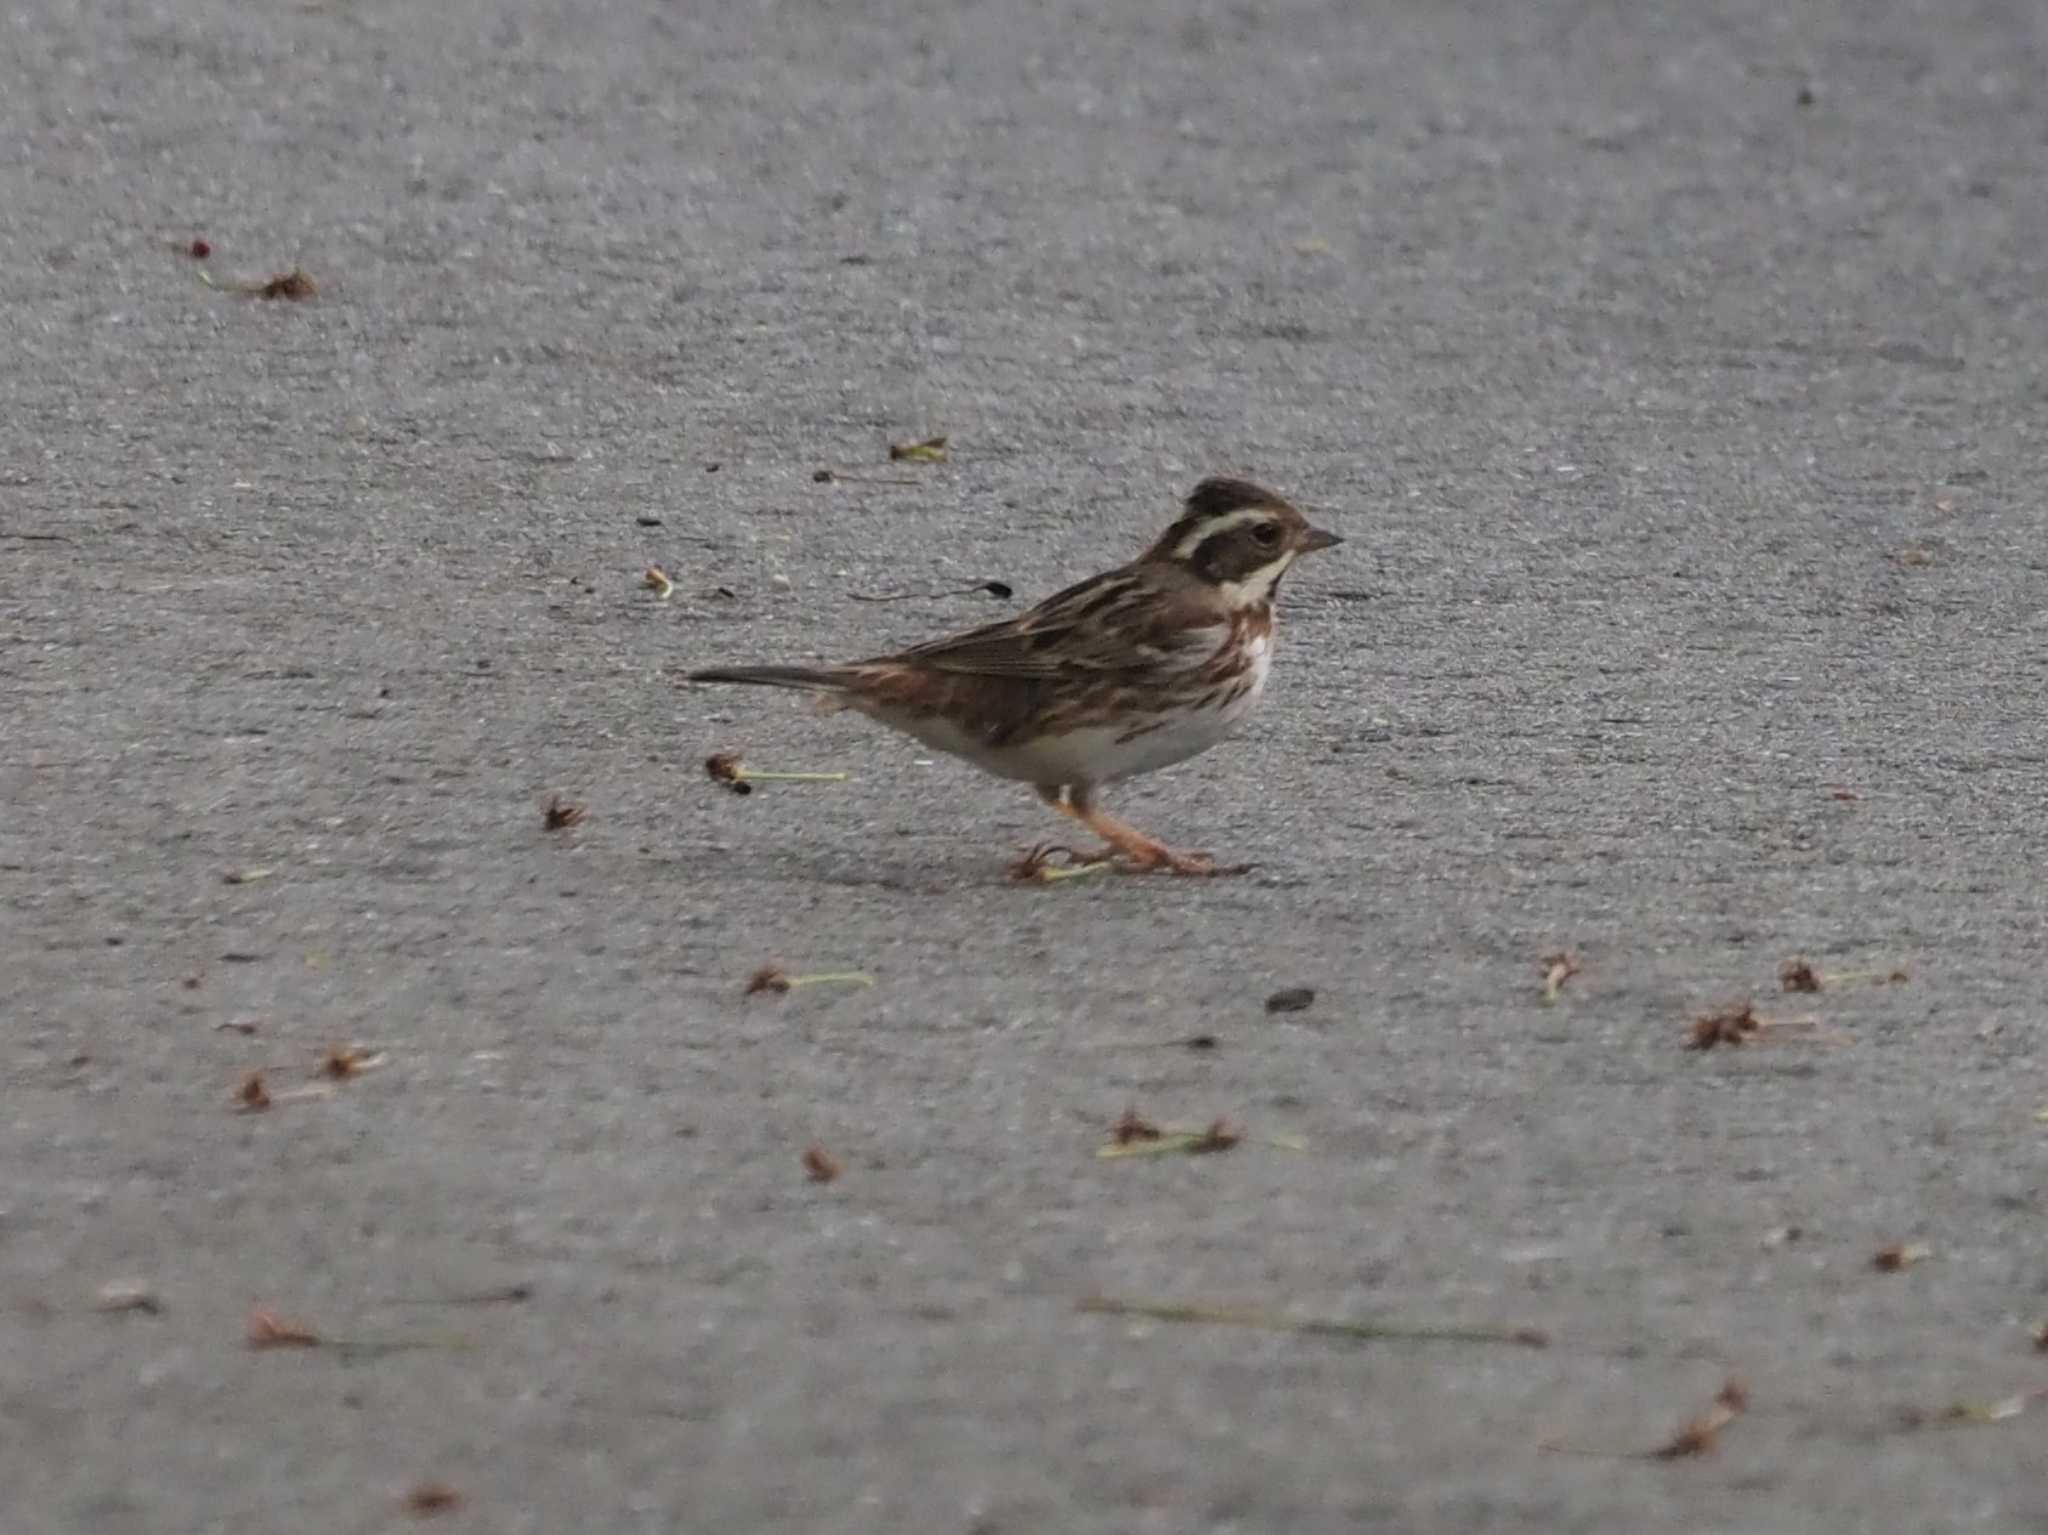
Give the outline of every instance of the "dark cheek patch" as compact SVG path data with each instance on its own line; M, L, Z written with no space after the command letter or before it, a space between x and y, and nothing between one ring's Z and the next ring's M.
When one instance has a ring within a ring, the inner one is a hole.
M1254 571L1270 557L1257 549L1244 529L1216 535L1204 543L1197 551L1195 566L1204 577L1214 582L1237 581Z

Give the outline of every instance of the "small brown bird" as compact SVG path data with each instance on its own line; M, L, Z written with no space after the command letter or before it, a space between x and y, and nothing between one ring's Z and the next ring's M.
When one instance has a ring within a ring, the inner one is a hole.
M1274 635L1273 600L1279 582L1299 556L1340 544L1338 536L1314 527L1281 497L1247 481L1211 477L1195 487L1178 519L1137 560L1068 588L1020 616L869 660L818 669L768 666L705 669L689 674L692 681L767 685L814 691L835 708L851 708L997 776L1032 783L1046 803L1088 827L1109 844L1101 855L1134 869L1205 875L1219 872L1209 855L1176 851L1103 812L1096 799L1100 786L1188 759L1223 740L1253 712L1268 676Z

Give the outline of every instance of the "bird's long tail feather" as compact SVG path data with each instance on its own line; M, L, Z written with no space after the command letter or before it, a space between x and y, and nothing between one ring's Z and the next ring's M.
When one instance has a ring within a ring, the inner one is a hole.
M715 668L693 671L686 676L688 681L784 687L812 691L842 692L849 686L847 679L830 671L793 667L760 666L750 667Z

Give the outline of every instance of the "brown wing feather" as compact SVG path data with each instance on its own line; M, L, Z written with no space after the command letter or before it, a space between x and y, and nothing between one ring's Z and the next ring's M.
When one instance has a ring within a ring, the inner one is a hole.
M913 662L947 673L1044 679L1080 673L1137 673L1206 655L1219 642L1224 619L1207 611L1192 592L1162 592L1159 574L1126 566L1071 586L1017 617L924 643L882 661ZM1134 629L1128 609L1136 603L1153 610L1153 618Z

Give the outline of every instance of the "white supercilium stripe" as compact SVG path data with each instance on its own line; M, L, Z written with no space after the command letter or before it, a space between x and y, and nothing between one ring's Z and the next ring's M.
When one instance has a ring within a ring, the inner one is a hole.
M1182 538L1172 552L1172 558L1181 561L1188 561L1200 546L1210 538L1237 528L1271 520L1273 513L1268 509L1250 506L1203 523Z

